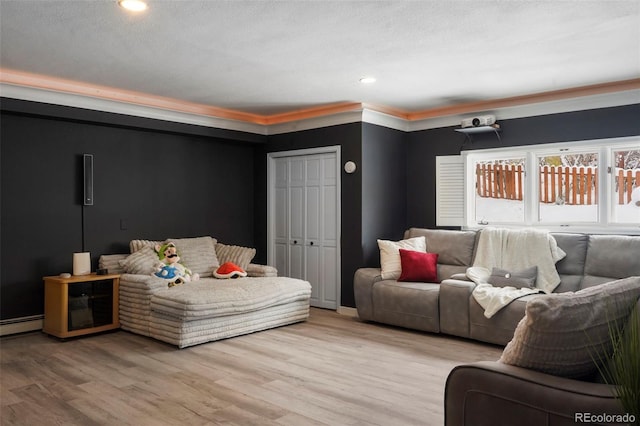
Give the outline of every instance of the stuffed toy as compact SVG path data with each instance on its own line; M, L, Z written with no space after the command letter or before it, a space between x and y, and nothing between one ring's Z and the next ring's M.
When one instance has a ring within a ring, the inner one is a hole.
M226 262L218 267L214 272L214 277L221 279L234 278L245 277L247 276L247 272L237 265L231 262Z
M159 244L155 245L155 250L158 255L159 259L154 275L164 279L169 280L168 287L184 284L186 282L198 280L200 275L194 274L180 262L180 258L177 253L177 249L174 243L170 242L169 243Z

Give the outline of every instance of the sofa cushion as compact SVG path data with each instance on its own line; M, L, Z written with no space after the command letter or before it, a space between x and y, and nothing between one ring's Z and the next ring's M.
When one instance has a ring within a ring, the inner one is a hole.
M594 360L608 359L611 349L610 332L609 327L621 327L640 296L640 277L630 277L581 290L574 293L551 294L537 297L527 303L524 317L517 326L513 338L507 345L500 359L501 362L535 370L554 375L572 378L581 378L594 374L596 367Z
M372 296L374 319L380 322L424 331L439 332L439 284L429 283L405 283L392 280L384 280L374 283L372 291Z
M256 249L252 248L234 245L227 245L218 242L215 246L215 250L218 260L221 265L228 262L231 262L246 270L254 257L256 253Z
M617 279L632 276L640 276L640 263L638 259L640 256L640 237L636 236L608 235L590 235L584 274L597 277L609 277Z
M399 241L377 240L380 251L381 275L383 279L396 279L400 277L402 271L401 262L399 251L400 248L422 252L426 252L426 243L424 237L416 237Z
M608 277L598 276L587 275L582 277L581 283L580 285L580 289L584 289L610 282L615 278Z
M426 240L426 251L439 254L438 263L443 264L465 266L471 266L473 259L477 233L474 231L440 230L417 228L410 228L404 236L410 238L424 236Z
M579 291L582 287L583 275L570 275L560 274L561 282L556 289L552 292L557 293L561 293L571 291Z
M588 234L566 233L551 233L556 241L559 248L563 250L567 255L563 258L556 263L556 269L560 275L583 275L589 238Z
M437 264L438 254L430 253L426 253L403 249L399 250L402 270L398 281L423 282L427 282L431 283L438 282L437 269Z
M525 307L528 301L540 296L540 294L533 294L514 300L489 318L485 317L485 309L476 301L474 297L470 297L468 302L469 308L469 337L482 341L502 345L507 345L512 339L514 335L514 331L524 315L525 311Z
M216 255L215 246L217 240L209 236L188 238L173 239L173 238L167 239L167 242L171 241L176 245L182 264L193 272L198 274L202 277L212 277L214 269L220 265Z

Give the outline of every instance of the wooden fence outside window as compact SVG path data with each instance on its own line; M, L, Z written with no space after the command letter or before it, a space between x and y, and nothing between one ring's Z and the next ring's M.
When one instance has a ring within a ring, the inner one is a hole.
M540 190L539 198L541 203L549 203L579 205L586 205L597 204L598 196L598 171L597 167L557 166L541 166L539 170ZM476 164L476 186L478 195L482 197L515 200L523 200L524 169L522 165L490 164ZM633 189L640 184L640 169L615 169L615 190L617 194L617 201L620 205L630 203Z

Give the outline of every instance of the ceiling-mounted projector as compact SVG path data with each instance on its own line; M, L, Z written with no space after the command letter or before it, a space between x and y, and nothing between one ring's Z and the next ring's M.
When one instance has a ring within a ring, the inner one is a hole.
M479 116L465 119L463 119L461 123L461 127L464 128L484 126L489 126L495 124L495 116L491 115L487 115L483 116Z

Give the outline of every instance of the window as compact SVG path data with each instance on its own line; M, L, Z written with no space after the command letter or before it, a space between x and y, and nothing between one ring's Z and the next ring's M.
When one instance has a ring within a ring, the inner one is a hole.
M640 222L640 146L636 149L622 150L613 150L613 177L612 181L613 187L612 218L615 222L620 223L636 224Z
M591 150L583 152L562 153L558 155L548 155L538 156L539 193L538 198L538 221L542 223L554 223L559 224L566 223L569 217L571 222L598 223L598 153Z
M541 226L550 229L565 229L592 231L598 228L638 232L640 228L640 137L623 138L506 148L464 152L465 174L465 200L464 223L466 227L509 225Z
M516 157L476 161L473 166L475 177L475 208L474 221L479 224L498 222L503 223L521 223L525 221L523 187L525 168L525 157Z

